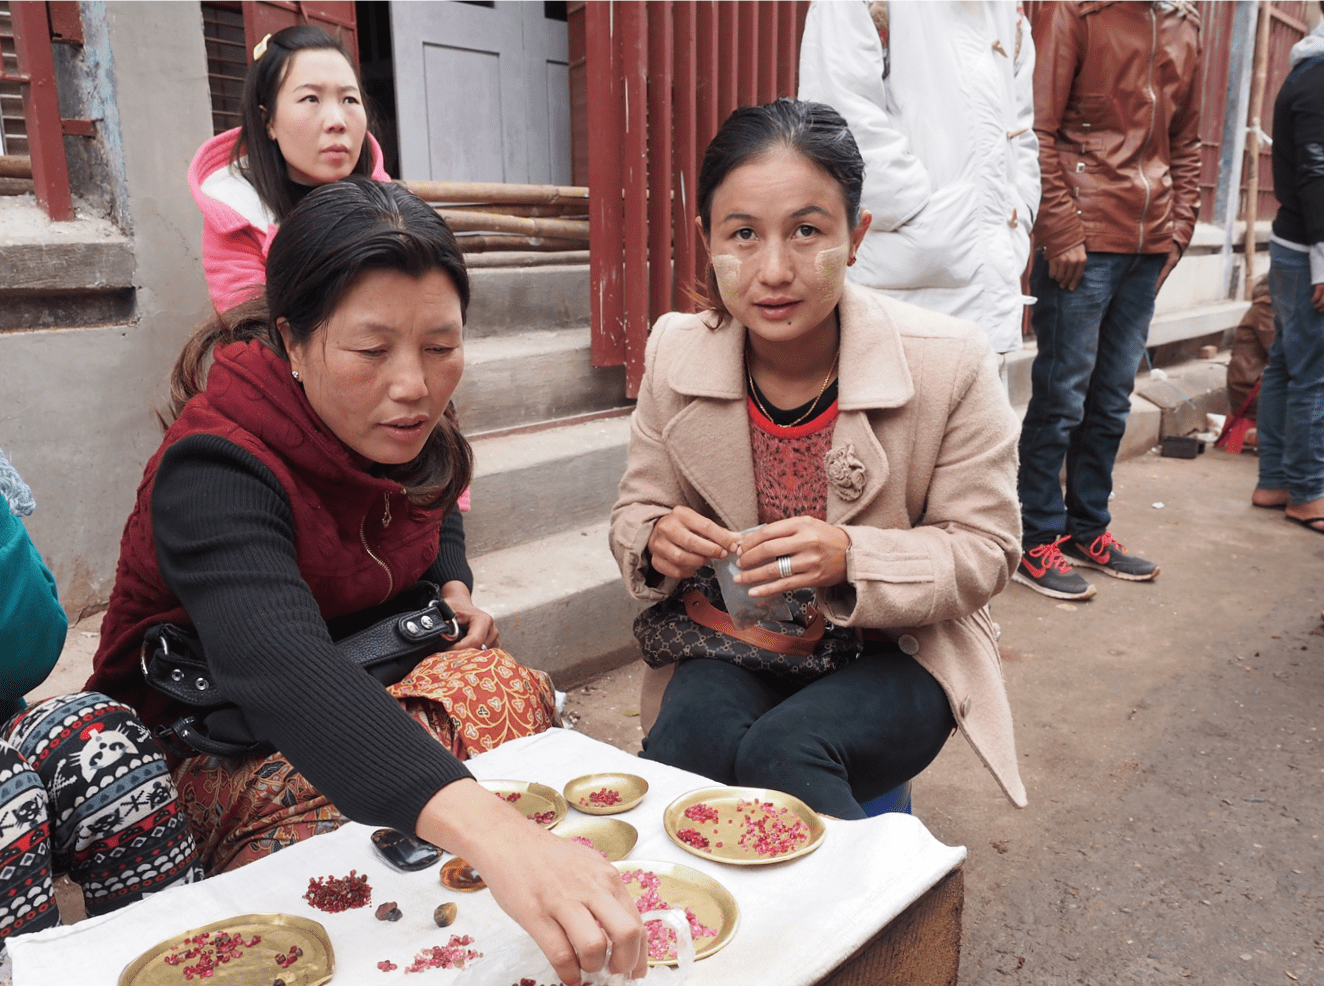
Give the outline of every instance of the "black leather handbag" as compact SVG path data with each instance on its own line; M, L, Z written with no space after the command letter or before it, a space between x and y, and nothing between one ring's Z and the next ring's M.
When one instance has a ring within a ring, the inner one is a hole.
M239 757L272 751L271 745L256 738L241 711L214 680L197 634L192 627L161 623L148 629L141 650L141 665L147 684L192 710L169 725L157 726L156 737L176 756L187 757L199 753L223 757ZM328 621L328 627L337 650L386 685L398 683L424 658L461 638L462 630L449 606L441 598L438 586L422 580L384 604Z

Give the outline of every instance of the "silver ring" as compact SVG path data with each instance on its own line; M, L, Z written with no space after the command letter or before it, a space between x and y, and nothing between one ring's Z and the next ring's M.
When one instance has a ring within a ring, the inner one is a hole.
M781 578L789 578L793 573L791 558L787 555L783 555L777 558L778 572Z

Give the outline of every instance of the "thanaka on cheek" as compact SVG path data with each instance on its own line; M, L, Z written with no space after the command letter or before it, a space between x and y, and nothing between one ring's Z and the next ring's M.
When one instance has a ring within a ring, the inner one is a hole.
M729 254L718 254L711 257L711 262L714 273L723 302L729 305L733 299L739 297L739 293L742 264L740 259Z
M817 283L821 293L825 295L839 293L844 279L844 274L847 264L849 249L848 245L844 244L840 246L819 251L814 262Z

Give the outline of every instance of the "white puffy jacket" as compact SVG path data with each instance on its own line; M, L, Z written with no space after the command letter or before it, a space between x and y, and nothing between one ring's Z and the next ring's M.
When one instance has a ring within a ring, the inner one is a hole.
M862 205L874 215L850 279L928 309L974 321L984 329L997 353L1020 349L1023 297L1020 279L1030 254L1030 232L1040 193L1038 145L1033 128L1033 46L1030 27L1012 0L929 2L894 0L888 4L890 70L884 79L885 51L864 0L814 0L808 12L801 48L799 98L832 104L849 123L867 165Z

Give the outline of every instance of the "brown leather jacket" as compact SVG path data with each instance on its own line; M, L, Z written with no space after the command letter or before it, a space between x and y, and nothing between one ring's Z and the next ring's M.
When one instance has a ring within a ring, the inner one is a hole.
M1034 231L1036 246L1050 259L1083 242L1089 252L1169 253L1174 244L1183 251L1192 236L1198 204L1200 163L1198 75L1201 57L1198 16L1190 3L1134 2L1045 2L1035 16L1035 127L1040 145L1042 196Z

